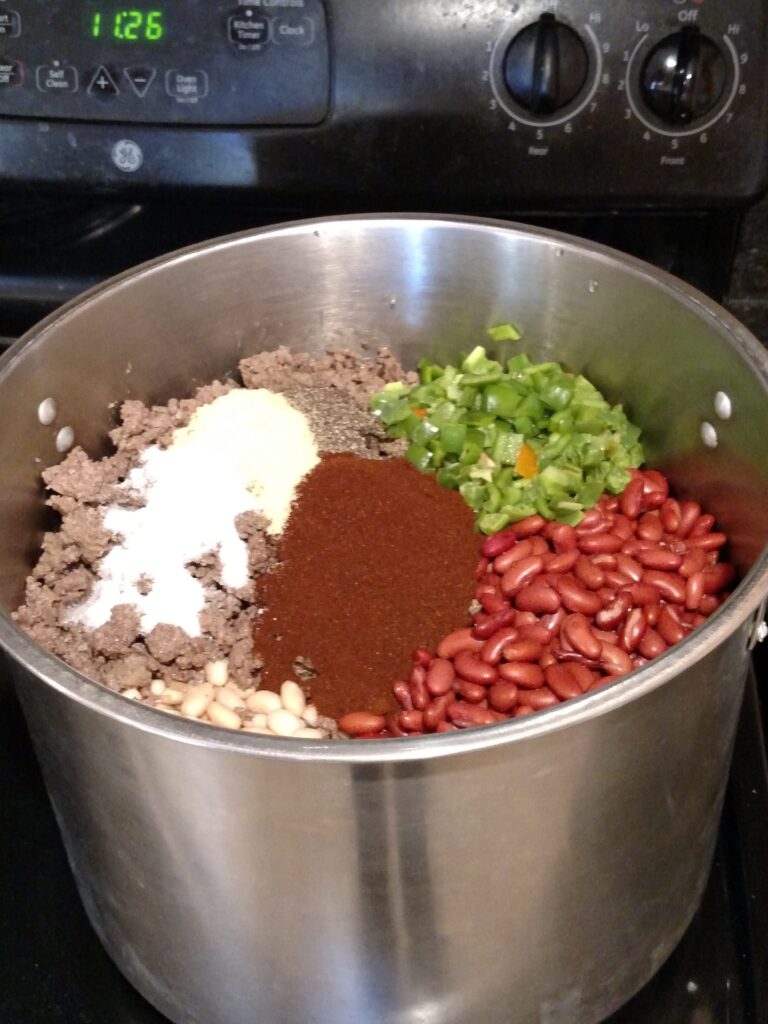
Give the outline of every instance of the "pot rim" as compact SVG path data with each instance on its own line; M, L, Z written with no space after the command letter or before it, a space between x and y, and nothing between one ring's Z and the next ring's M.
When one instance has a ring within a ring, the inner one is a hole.
M408 738L352 742L280 738L235 731L165 713L128 698L87 677L38 645L0 607L0 646L6 649L17 670L20 665L57 691L103 715L140 730L172 740L228 752L294 761L369 764L419 761L483 751L544 736L609 713L657 689L700 660L729 638L761 604L768 593L768 544L730 597L695 633L643 667L605 687L528 716L479 728ZM41 343L49 333L83 307L147 275L161 265L184 263L212 250L248 244L254 238L315 233L319 238L323 228L352 229L365 225L372 228L419 224L431 228L472 227L481 233L516 234L558 244L562 248L620 268L631 276L646 280L724 333L761 381L768 401L768 353L748 329L717 303L684 282L646 262L608 247L561 232L492 218L422 213L383 213L311 218L291 221L214 238L147 261L110 278L72 299L29 330L0 358L0 384L29 348Z

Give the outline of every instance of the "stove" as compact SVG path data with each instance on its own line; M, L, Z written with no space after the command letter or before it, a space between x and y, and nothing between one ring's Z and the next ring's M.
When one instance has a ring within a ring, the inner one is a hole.
M630 252L678 275L718 300L732 296L737 313L758 310L768 275L750 270L768 238L766 207L751 211L766 180L768 141L768 5L750 0L638 0L630 6L602 0L389 0L367 5L355 0L196 0L128 10L90 0L0 0L0 349L64 301L129 266L213 236L298 217L370 210L403 210L483 214L559 229ZM15 698L0 655L0 802L4 827L0 844L0 1022L14 1024L159 1024L165 1020L134 991L111 963L84 916ZM768 1020L768 778L759 687L768 667L758 654L747 688L715 862L700 909L680 945L648 986L611 1019L611 1024L761 1024Z

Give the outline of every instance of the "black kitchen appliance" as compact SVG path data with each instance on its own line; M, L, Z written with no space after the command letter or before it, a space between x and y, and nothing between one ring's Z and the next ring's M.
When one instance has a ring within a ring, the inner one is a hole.
M765 183L768 143L768 5L751 0L519 0L253 0L157 0L131 8L100 0L0 0L0 336L7 343L56 306L101 279L151 257L214 235L297 217L366 210L418 210L483 214L559 228L642 256L722 300L733 289L733 264L749 268L750 253L738 252L742 222ZM102 951L80 907L15 700L4 680L0 690L0 801L5 826L0 843L0 1020L5 1024L159 1024L161 1018L127 985ZM765 670L758 659L747 693L716 863L702 907L679 948L650 985L613 1019L614 1024L761 1024L768 1019L768 874L762 858L768 827L768 780L757 681Z

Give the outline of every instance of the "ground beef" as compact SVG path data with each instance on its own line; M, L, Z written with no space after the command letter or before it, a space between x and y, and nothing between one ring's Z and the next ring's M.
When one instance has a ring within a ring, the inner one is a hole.
M119 423L109 434L115 453L94 461L79 447L42 475L50 494L46 503L62 516L59 529L45 535L39 561L27 580L25 600L13 617L34 640L78 670L112 688L148 699L152 679L179 686L202 681L207 662L227 657L231 679L243 687L258 685L261 661L253 652L252 636L257 614L253 583L236 591L222 585L219 560L215 550L188 567L205 588L206 604L201 616L202 636L190 639L179 627L160 624L143 637L136 609L129 605L115 607L108 622L92 632L68 620L68 611L88 595L98 574L99 561L118 539L105 529L103 517L108 505L140 505L142 497L118 487L150 445L168 446L176 429L187 425L197 408L241 385L230 379L201 386L190 399L171 399L166 405L149 407L137 400L126 400L119 408ZM244 386L283 392L308 416L322 451L356 451L376 458L401 453L402 443L387 440L376 419L367 411L369 396L390 380L407 379L396 359L383 348L369 363L345 350L329 350L318 358L281 349L245 358L239 367ZM252 582L276 564L276 540L265 533L266 520L250 511L239 516L235 526L247 545ZM312 666L298 666L306 679L313 674Z

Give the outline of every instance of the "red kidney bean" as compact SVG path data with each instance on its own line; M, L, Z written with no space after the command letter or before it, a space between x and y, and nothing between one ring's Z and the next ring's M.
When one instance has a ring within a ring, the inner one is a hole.
M483 557L479 561L475 571L475 579L480 580L484 576L488 569L489 563L487 558Z
M649 584L642 582L637 582L622 588L622 592L626 592L630 597L633 605L644 605L658 602L661 598L661 592L655 587Z
M727 541L727 535L720 532L713 532L701 536L689 537L687 542L689 548L697 548L706 551L713 551L723 546Z
M486 591L476 595L476 596L483 608L489 615L493 615L501 613L509 607L509 605L505 598L495 591Z
M494 667L482 661L475 655L468 651L464 650L456 654L453 660L455 672L464 679L478 684L489 685L495 681L497 674Z
M351 736L355 736L367 733L379 733L386 727L387 722L384 716L364 711L352 711L342 716L338 721L339 729Z
M515 609L507 604L504 610L489 616L482 621L478 621L476 616L472 630L473 636L481 639L486 640L500 629L511 625L515 622L517 613Z
M546 683L555 695L561 700L566 700L579 695L583 692L579 684L571 672L569 664L557 663L548 667L545 672Z
M697 572L690 576L687 581L686 586L685 605L688 610L695 611L699 608L704 591L703 590L705 581L703 572Z
M506 529L485 538L481 547L481 552L484 557L488 559L493 560L516 544L518 538L518 534L514 527L507 527Z
M541 556L550 553L549 545L543 536L538 535L530 538L532 547L532 554Z
M414 650L411 657L414 662L426 668L428 668L433 659L433 656L429 650L422 648Z
M451 722L460 727L464 727L491 724L495 721L494 715L489 709L461 702L452 702L447 709L447 715Z
M420 710L412 710L399 712L398 723L401 729L408 733L415 733L423 731L423 712Z
M681 576L651 569L647 569L643 578L643 582L656 587L661 593L662 597L668 601L678 604L683 604L685 600L685 582Z
M664 475L656 470L650 469L645 469L642 474L644 483L644 494L647 496L652 493L661 494L666 498L669 492L669 485L668 481Z
M518 627L519 631L519 638L521 641L526 640L534 641L540 644L547 644L551 638L549 630L543 625L537 623L535 624L525 625Z
M616 555L609 553L599 553L591 557L592 564L598 567L603 573L608 570L615 570L617 567Z
M686 631L684 627L676 618L668 606L664 606L661 610L657 625L657 632L670 647L684 638Z
M625 542L624 538L612 533L603 533L596 535L587 535L579 539L579 546L582 552L586 554L615 553L621 550Z
M670 572L678 569L682 563L682 559L680 555L668 549L659 546L655 547L643 548L637 552L636 559L643 567L658 570Z
M704 571L703 591L705 595L713 595L719 593L728 587L735 577L735 567L729 563L717 563L713 568Z
M480 653L480 660L490 665L496 665L501 659L503 650L506 645L516 640L518 636L518 631L516 627L508 626L497 632L487 640L483 649Z
M610 522L607 516L598 508L594 508L586 511L579 524L575 527L575 531L577 538L592 532L594 529L604 529L606 523Z
M435 731L438 733L444 733L449 732L458 731L456 726L451 723L447 722L440 722Z
M447 708L454 700L454 696L452 692L438 697L432 701L423 713L423 726L426 731L435 731L440 722L445 721L447 716Z
M457 692L468 702L474 704L478 704L485 699L487 691L485 686L463 679L459 679L457 688Z
M552 532L552 541L556 551L560 554L575 550L577 546L577 538L576 533L573 527L567 524L557 524Z
M646 658L651 659L660 655L667 649L667 644L658 632L654 629L648 628L640 640L638 646L639 653Z
M697 502L691 501L680 502L680 522L676 532L679 538L683 538L687 537L701 516L701 507Z
M619 636L619 646L630 654L636 650L648 626L645 611L641 608L633 608L628 613Z
M663 538L664 530L658 512L646 512L639 520L637 526L637 536L642 539L654 543L658 542Z
M631 607L631 599L628 593L624 592L619 592L611 604L598 611L595 617L596 624L602 629L610 630L615 629L624 618Z
M442 639L437 648L437 653L440 658L451 658L461 651L479 651L483 646L484 641L473 636L471 628L464 628L454 631Z
M623 673L610 673L595 680L589 690L594 690L612 683L615 682L623 677Z
M688 550L684 556L678 573L686 579L705 568L707 555L702 549L697 548L693 548Z
M504 681L513 683L523 689L536 689L542 686L544 682L544 673L540 665L528 662L508 662L498 665L498 674Z
M533 555L514 563L504 574L501 583L501 589L505 597L510 597L523 587L528 585L543 570L544 564L542 557Z
M539 614L556 612L560 605L560 596L553 588L541 583L534 583L520 589L516 594L514 600L517 608L524 611L531 611Z
M705 593L701 600L698 611L707 616L711 615L719 606L722 600L718 596Z
M513 717L515 718L522 717L526 715L534 713L534 708L527 706L523 705L519 705L513 712Z
M617 514L614 519L611 532L621 537L625 541L633 537L635 530L635 523L622 514Z
M518 694L518 701L520 705L527 706L534 710L538 710L558 704L559 700L555 693L547 686L542 686L541 688L530 690L520 690Z
M576 651L588 658L594 660L600 658L601 644L592 632L589 621L584 614L575 613L568 616L565 620L562 627L562 633Z
M700 516L690 532L689 537L701 536L709 532L713 528L715 521L715 517L711 514L706 513Z
M619 500L618 496L609 494L604 494L600 499L598 503L598 507L605 512L614 512L618 510L619 504Z
M592 627L592 630L597 639L603 642L609 643L614 645L618 643L618 634L614 631L608 631L600 629L596 627Z
M574 576L590 590L599 590L604 584L605 580L603 570L587 557L580 554L574 565Z
M403 680L398 680L394 682L392 687L395 698L404 710L413 710L413 702L411 696L409 684Z
M493 565L494 571L501 576L515 563L533 554L533 545L530 539L521 541L494 560Z
M655 627L657 623L661 608L661 606L659 602L650 603L644 604L644 610L646 615L646 619L649 626Z
M638 582L642 579L643 569L639 562L627 555L619 552L616 557L617 563L617 570L627 576L631 582Z
M660 520L666 532L672 534L676 534L679 528L681 519L681 508L679 503L673 498L667 498L662 504L659 511L660 516Z
M623 515L630 519L635 520L640 516L643 499L645 480L641 477L635 477L627 486L620 496L619 507Z
M386 728L393 737L404 737L409 734L401 728L398 721L400 712L393 711L388 713L386 717Z
M449 692L452 688L455 676L454 666L450 660L443 658L436 658L432 663L427 671L425 683L428 691L434 697L439 697Z
M539 621L538 625L542 628L547 631L549 640L558 633L567 614L564 608L561 607L558 611L553 613L542 615Z
M630 539L624 543L621 549L621 552L632 557L636 556L637 551L646 546L648 542L636 537Z
M632 663L628 654L618 646L611 644L603 643L601 651L601 661L606 667L609 673L620 675L624 674L632 670Z
M538 515L533 515L520 520L512 526L519 538L525 538L540 533L547 521L542 517Z
M582 556L577 549L573 549L557 554L544 556L544 569L549 574L560 574L568 572L573 568L577 560Z
M501 681L493 684L488 691L488 699L490 707L498 712L507 713L518 704L518 687L513 683L505 681Z
M551 648L544 651L544 652L539 660L539 666L544 670L554 663L558 660Z
M528 661L533 662L538 660L543 653L544 649L542 644L534 640L521 640L519 639L503 647L503 656L507 662L524 662Z
M563 606L569 611L589 615L593 615L602 608L602 602L598 596L585 588L572 577L564 576L557 581L555 585L561 597Z
M627 587L633 583L631 578L618 570L606 570L605 573L606 586L613 591L617 591Z
M577 662L570 662L569 666L571 673L579 686L582 692L588 691L598 674L592 671L585 664Z
M423 710L428 705L430 698L423 676L414 677L412 672L409 688L414 711L415 710Z

